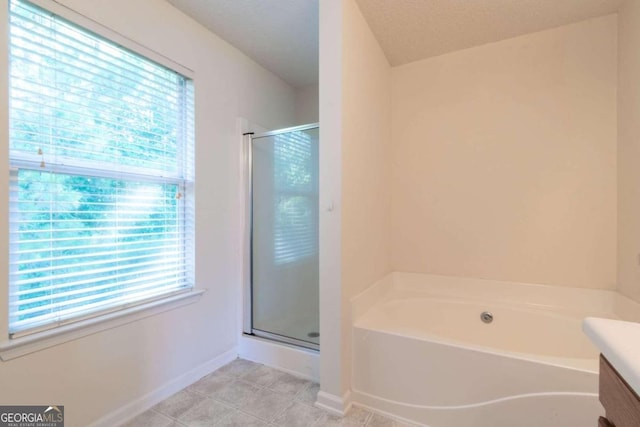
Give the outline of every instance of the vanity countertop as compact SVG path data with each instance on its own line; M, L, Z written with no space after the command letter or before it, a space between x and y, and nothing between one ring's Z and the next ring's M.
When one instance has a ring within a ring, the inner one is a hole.
M640 323L600 318L596 318L590 317L585 319L583 323L583 329L586 334L593 342L603 355L633 390L640 396Z

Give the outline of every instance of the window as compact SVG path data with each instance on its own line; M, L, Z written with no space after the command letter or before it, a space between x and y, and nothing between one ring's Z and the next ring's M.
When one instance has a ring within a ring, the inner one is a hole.
M22 0L10 0L10 9L10 237L9 336L15 337L115 311L183 292L193 287L193 83L184 76Z

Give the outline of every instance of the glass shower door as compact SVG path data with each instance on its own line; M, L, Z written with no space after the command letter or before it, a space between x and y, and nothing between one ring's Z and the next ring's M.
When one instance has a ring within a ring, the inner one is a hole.
M318 234L318 150L319 130L316 124L254 136L251 143L252 173L251 310L252 333L262 336L312 348L319 348L319 297Z

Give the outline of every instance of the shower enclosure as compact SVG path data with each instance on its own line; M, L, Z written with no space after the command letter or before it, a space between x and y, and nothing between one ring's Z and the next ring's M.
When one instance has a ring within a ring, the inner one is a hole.
M250 217L250 271L245 310L245 333L313 349L319 349L319 296L318 233L318 153L319 129L317 123L251 136L250 151Z

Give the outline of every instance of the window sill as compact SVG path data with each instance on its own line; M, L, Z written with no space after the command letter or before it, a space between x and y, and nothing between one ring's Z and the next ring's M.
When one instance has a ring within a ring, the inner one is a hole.
M63 326L57 328L10 340L6 339L0 343L0 360L7 361L54 346L106 330L110 329L183 306L197 302L206 291L200 289L183 293L164 299L143 304L113 313Z

